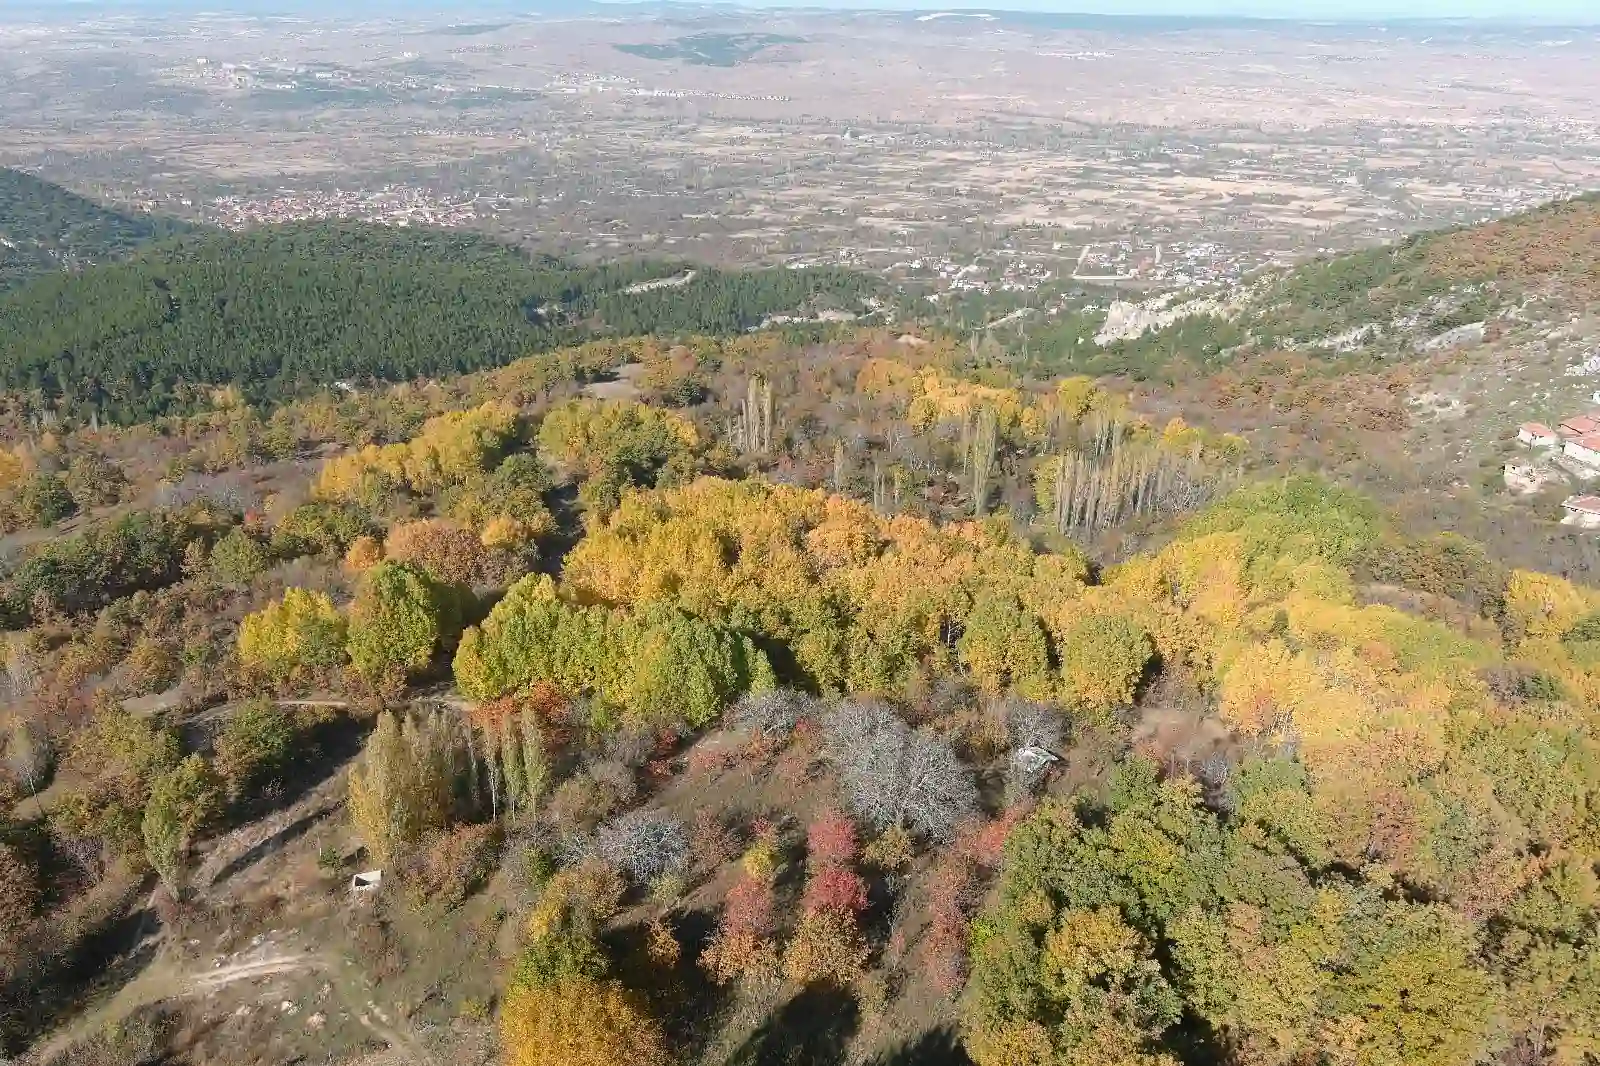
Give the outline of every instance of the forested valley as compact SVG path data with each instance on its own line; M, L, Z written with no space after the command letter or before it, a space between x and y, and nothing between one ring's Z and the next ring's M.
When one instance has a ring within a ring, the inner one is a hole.
M148 242L187 231L193 227L177 219L113 210L24 172L0 167L0 292L42 276L120 258Z
M668 264L574 267L456 234L318 226L176 237L119 262L36 281L0 299L0 372L14 392L0 422L5 702L0 717L0 1053L43 1064L360 1062L383 1046L400 1060L538 1066L811 1063L1139 1066L1586 1064L1600 1046L1600 589L1391 512L1367 494L1238 435L1156 411L1119 381L1029 374L937 329L852 323L750 331L767 320L888 299L853 275L798 271L721 275Z
M459 374L503 365L527 353L595 336L652 333L739 333L777 316L804 317L827 309L857 315L877 287L865 278L830 269L736 273L696 270L663 261L587 266L527 255L487 238L441 231L334 223L269 227L242 234L202 232L155 244L122 261L51 275L0 297L0 387L34 393L74 414L127 423L175 411L213 387L234 386L253 402L281 400L339 382L400 381Z

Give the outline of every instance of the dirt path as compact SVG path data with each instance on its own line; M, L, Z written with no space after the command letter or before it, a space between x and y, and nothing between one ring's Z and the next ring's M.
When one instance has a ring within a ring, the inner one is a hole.
M411 1030L396 1022L367 996L363 976L337 958L307 953L272 953L199 973L185 973L160 960L118 992L104 1006L88 1012L19 1060L19 1066L49 1066L78 1040L110 1024L123 1020L141 1007L166 1000L206 995L235 983L297 972L314 971L322 973L351 1014L389 1046L395 1063L410 1066L438 1066L434 1058Z

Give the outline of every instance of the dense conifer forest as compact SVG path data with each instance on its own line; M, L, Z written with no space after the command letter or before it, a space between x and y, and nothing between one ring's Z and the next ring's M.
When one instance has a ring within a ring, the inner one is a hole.
M465 373L505 364L521 355L602 334L742 333L774 316L805 317L817 309L863 310L862 299L879 287L864 277L830 269L733 273L699 270L683 284L646 288L642 283L681 277L686 267L649 261L592 266L536 257L473 234L341 223L270 227L242 234L203 232L180 236L118 262L45 277L0 298L0 388L36 391L123 423L164 413L181 401L184 385L235 385L251 400L276 400L339 381L400 380Z

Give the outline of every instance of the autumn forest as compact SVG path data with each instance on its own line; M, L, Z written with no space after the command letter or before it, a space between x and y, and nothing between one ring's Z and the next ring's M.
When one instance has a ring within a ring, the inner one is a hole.
M1401 522L1357 488L1254 451L1248 438L1148 413L1120 382L977 365L963 339L918 326L753 330L767 315L865 298L849 276L714 278L624 321L617 293L662 269L536 266L452 237L288 230L232 245L213 270L214 235L187 234L106 271L46 278L0 297L4 522L0 924L0 1051L68 1063L350 1061L372 1039L419 1060L534 1066L949 1062L991 1066L1432 1066L1584 1064L1600 1054L1600 589L1499 558L1466 536ZM340 309L374 285L391 294L333 336L296 331L306 308ZM275 982L268 1008L215 1007L246 979ZM413 267L442 248L463 261L453 276ZM372 364L398 336L415 352L380 374ZM267 957L261 945L298 928L306 943ZM235 315L259 347L224 345Z

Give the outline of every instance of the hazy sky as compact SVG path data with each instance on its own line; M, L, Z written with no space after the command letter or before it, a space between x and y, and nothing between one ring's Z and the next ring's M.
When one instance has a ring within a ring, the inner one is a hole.
M942 0L730 0L748 6L931 10L969 8L1082 13L1108 15L1210 16L1352 20L1411 18L1487 18L1600 25L1600 0ZM213 8L219 10L317 9L335 11L341 8L458 11L464 14L478 8L517 8L516 0L0 0L0 9L19 8L70 10L80 6ZM525 7L536 10L546 5L540 0L527 0Z
M764 6L812 6L866 8L915 8L922 9L984 7L995 9L1057 11L1103 14L1252 17L1321 19L1400 18L1509 18L1524 20L1600 23L1600 0L953 0L945 5L936 0L754 0Z

